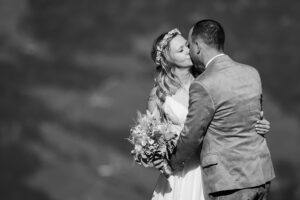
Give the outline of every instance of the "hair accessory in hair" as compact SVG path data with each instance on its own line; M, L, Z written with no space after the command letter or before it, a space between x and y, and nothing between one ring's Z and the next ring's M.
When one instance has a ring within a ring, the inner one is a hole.
M180 34L181 36L181 32L176 28L173 29L166 34L161 41L157 46L157 52L155 62L157 65L161 65L161 61L163 49L165 48L168 42L168 40L176 35Z

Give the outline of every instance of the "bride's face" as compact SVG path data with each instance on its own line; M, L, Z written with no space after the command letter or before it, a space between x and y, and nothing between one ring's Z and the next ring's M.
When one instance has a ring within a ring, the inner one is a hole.
M170 41L169 46L169 50L166 57L169 62L181 68L188 68L192 66L193 64L190 57L189 53L189 49L187 40L183 37L181 35L177 35Z

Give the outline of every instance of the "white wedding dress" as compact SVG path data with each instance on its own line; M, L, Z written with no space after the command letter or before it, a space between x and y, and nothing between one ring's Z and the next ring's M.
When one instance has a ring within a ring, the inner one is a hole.
M203 188L202 175L202 170L199 159L200 155L196 153L186 162L183 170L176 173L172 175L167 179L164 175L161 174L158 179L152 198L152 200L204 200ZM188 112L188 105L185 106L173 97L167 96L163 108L164 111L167 116L173 123L178 125L180 130L182 129Z

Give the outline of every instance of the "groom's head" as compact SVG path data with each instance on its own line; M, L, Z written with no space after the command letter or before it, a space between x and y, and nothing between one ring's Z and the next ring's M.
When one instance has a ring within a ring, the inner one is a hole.
M199 21L190 29L189 33L189 37L190 51L191 58L195 65L203 65L204 63L205 56L207 56L207 52L223 52L224 49L225 35L224 31L221 25L216 21L210 19L207 19Z

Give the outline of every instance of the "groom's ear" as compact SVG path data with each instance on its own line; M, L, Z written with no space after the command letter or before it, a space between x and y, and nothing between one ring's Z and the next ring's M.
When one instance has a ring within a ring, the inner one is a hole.
M200 54L201 48L199 41L195 41L196 47L196 53L199 54Z

